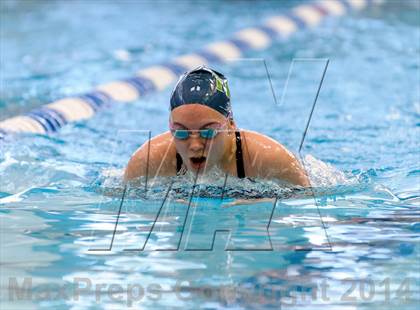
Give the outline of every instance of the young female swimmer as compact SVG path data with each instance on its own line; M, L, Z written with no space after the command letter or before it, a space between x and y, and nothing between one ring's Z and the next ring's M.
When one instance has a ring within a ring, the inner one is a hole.
M309 181L299 161L284 146L272 139L259 133L237 128L232 115L229 90L226 79L222 74L204 66L201 66L184 74L177 83L171 95L169 127L170 130L151 139L149 145L147 141L133 154L127 165L124 176L125 181L129 181L141 176L172 176L185 173L187 170L201 174L216 166L222 171L238 178L248 177L252 178L275 179L286 181L294 185L309 186Z

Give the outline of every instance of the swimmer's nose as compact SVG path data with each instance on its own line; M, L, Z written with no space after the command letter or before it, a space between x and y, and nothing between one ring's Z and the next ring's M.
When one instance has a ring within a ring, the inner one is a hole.
M194 154L198 154L198 153L203 151L204 149L204 144L201 138L199 137L195 137L191 136L189 140L190 140L189 146L190 152Z

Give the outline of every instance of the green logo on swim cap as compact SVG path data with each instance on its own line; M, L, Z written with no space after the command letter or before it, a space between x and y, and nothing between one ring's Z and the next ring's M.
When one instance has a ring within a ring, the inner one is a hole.
M217 76L215 76L216 80L216 89L221 92L225 94L226 94L227 97L230 98L230 93L227 82L226 80L223 80Z
M230 92L227 81L226 79L224 82L225 91L228 98L230 99Z

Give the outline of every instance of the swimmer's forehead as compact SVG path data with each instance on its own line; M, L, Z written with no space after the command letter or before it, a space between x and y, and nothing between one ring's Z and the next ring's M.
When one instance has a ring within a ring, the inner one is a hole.
M213 122L210 122L196 126L187 126L189 125L177 122L173 122L172 125L176 127L182 127L188 129L194 129L196 127L199 129L202 128L214 125L219 125L220 123L215 121L211 121Z
M182 106L178 107L173 110L170 115L170 122L174 125L182 126L187 128L196 129L215 124L220 124L227 120L224 116L216 111L200 104L189 104Z

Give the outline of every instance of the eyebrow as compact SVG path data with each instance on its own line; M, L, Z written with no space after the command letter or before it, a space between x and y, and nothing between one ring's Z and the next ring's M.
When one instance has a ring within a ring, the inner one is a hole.
M213 124L218 124L218 122L214 121L207 123L201 126L200 129L210 125ZM187 129L189 128L180 123L176 122L174 122L173 125L177 125Z

